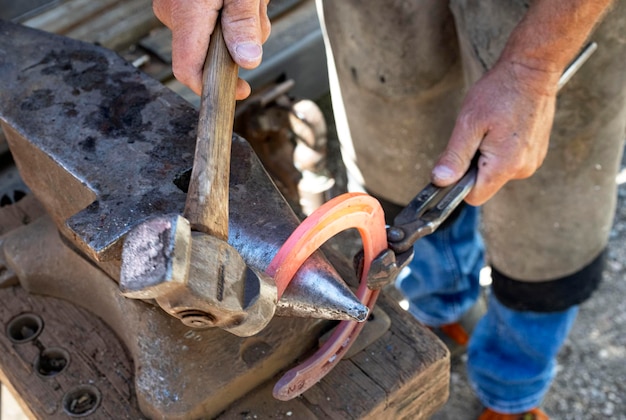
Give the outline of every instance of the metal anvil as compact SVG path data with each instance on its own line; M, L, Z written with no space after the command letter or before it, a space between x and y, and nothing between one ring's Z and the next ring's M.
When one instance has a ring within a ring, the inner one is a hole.
M92 45L0 21L0 121L21 176L45 208L67 248L62 251L63 261L43 263L58 245L48 227L44 229L50 248L41 250L36 268L20 271L18 261L28 249L21 238L13 237L4 244L5 259L13 266L24 287L30 291L65 298L94 311L109 323L131 351L137 372L136 383L140 404L145 412L162 416L184 412L206 413L207 402L198 393L182 402L180 394L155 383L156 377L182 387L199 386L186 376L204 376L208 384L212 371L211 364L193 359L190 366L180 356L180 339L188 330L182 325L173 325L167 315L148 303L121 298L114 281L119 281L120 257L124 237L134 226L155 215L181 214L184 205L186 182L192 164L197 111L183 99L136 69L112 52ZM300 222L279 192L244 139L233 135L230 187L229 243L238 250L249 266L264 270L280 247ZM367 313L320 251L315 253L300 270L278 304L277 314L336 319L365 319ZM86 278L59 278L45 269L90 261L84 268L92 274ZM220 341L224 333L218 330L199 331L205 341ZM274 340L296 330L270 327L266 335ZM274 371L258 376L258 382L267 379L281 367L274 365ZM301 330L305 333L316 330L309 321ZM29 235L32 243L38 236L31 228ZM213 404L208 412L221 409ZM156 395L151 387L164 392ZM288 354L291 360L300 354ZM310 337L299 341L311 342Z
M0 95L0 117L10 148L23 179L46 208L65 239L118 282L123 238L134 227L150 217L182 213L188 174L192 165L197 112L191 105L111 52L92 45L39 32L3 22L0 44L0 76L4 83ZM246 141L234 134L232 148L229 215L230 244L239 251L248 265L263 272L274 255L300 222L272 182ZM319 251L303 268L276 308L279 315L309 316L334 319L365 319L367 311L354 297Z

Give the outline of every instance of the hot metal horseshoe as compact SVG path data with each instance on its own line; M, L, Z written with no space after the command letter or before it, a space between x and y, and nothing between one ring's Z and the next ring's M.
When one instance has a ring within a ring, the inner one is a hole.
M372 260L387 248L387 242L384 213L378 201L369 195L358 193L347 193L328 201L303 221L283 245L265 271L275 279L279 299L299 268L309 256L329 239L338 233L351 228L357 228L362 239L364 253L363 266L359 287L356 294L360 301L371 309L375 303L380 291L367 289L367 277ZM341 321L329 339L314 355L298 366L288 371L276 384L273 391L274 397L280 400L289 400L303 393L325 376L337 363L348 350L365 324L352 321Z

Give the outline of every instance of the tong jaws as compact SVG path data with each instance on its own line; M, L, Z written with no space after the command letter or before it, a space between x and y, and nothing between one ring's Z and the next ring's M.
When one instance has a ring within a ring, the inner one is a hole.
M477 172L476 160L474 160L466 173L458 182L448 187L442 188L430 183L421 191L412 200L394 219L394 224L387 229L387 237L389 246L397 255L409 251L417 240L435 231L463 201L476 182Z

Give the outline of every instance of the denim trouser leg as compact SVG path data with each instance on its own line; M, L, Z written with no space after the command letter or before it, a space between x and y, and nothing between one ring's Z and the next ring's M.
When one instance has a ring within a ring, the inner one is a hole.
M473 305L479 295L479 273L484 264L484 248L482 239L478 231L479 213L478 208L465 205L454 222L417 241L414 246L415 256L412 262L400 273L395 286L402 292L409 302L409 312L424 324L435 327L455 322Z
M490 299L487 314L480 320L472 334L469 345L467 369L470 382L478 397L484 405L502 413L520 413L539 406L554 376L557 354L569 332L578 311L578 305L561 312L544 313L515 311L504 306L492 295Z
M469 342L467 368L470 382L481 402L486 406L503 413L523 412L540 404L553 378L557 353L565 339L576 317L578 306L562 312L544 313L514 311L501 304L495 297L491 296L486 314L474 329ZM418 241L415 245L415 258L399 276L396 285L409 301L409 311L420 321L429 326L438 326L455 322L474 304L480 291L479 272L483 265L483 243L477 228L479 213L477 209L467 205L453 223Z

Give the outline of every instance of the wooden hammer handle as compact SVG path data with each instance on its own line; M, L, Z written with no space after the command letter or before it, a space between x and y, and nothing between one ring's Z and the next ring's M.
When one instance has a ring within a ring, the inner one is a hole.
M239 69L232 59L225 43L218 17L214 31L211 37L202 77L203 81L194 162L184 210L184 217L190 222L192 230L203 232L224 240L228 239L228 214L229 180L232 134L235 108L235 95Z

